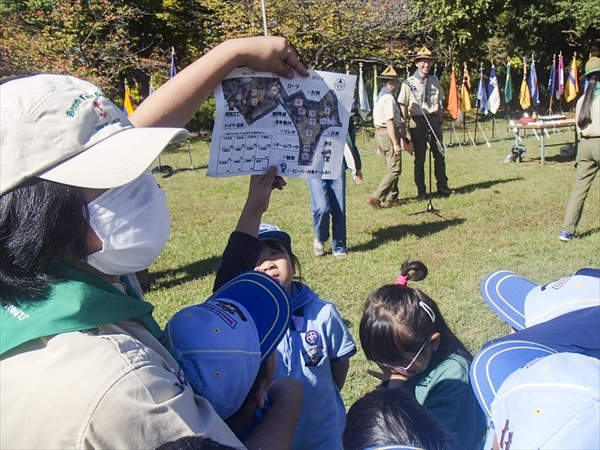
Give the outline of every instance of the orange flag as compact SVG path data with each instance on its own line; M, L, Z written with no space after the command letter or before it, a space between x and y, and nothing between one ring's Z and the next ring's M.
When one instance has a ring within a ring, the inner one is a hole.
M125 86L124 103L124 111L128 117L131 113L132 114L135 109L135 108L131 95L129 87Z
M455 72L452 68L452 72L450 84L448 96L448 104L447 109L450 113L453 119L456 120L458 117L458 112L459 108L458 103L458 91Z
M568 75L567 82L564 89L564 95L567 102L570 102L576 98L579 90L578 85L578 71L576 63L576 53L573 58L572 65Z

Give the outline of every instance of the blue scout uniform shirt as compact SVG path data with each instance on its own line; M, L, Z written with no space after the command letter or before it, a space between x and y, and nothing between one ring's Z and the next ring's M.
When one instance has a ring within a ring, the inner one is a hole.
M487 428L486 418L471 389L469 378L469 362L461 355L453 354L438 364L430 364L426 371L409 379L406 384L406 388L415 396L416 400L437 418L449 430L454 433L461 448L470 449L482 449Z
M304 404L291 449L320 449L333 450L342 448L342 438L346 413L343 401L337 386L334 381L331 370L331 363L348 359L356 353L356 345L334 304L323 300L307 286L294 281L291 300L294 311L291 326L277 348L278 358L275 379L292 376L302 382L304 393Z

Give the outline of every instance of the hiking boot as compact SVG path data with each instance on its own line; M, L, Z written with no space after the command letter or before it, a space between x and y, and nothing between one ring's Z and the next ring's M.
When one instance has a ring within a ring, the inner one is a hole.
M561 230L561 231L558 238L559 240L567 242L575 239L575 235L570 233L565 230Z
M453 193L453 189L452 191L448 186L441 186L439 187L438 188L438 194L448 197L449 196Z
M371 196L369 196L366 200L367 203L375 209L379 210L380 208L381 210L381 205L378 199L375 198Z
M313 249L315 256L322 256L324 253L324 247L323 243L316 239L315 238L313 245Z

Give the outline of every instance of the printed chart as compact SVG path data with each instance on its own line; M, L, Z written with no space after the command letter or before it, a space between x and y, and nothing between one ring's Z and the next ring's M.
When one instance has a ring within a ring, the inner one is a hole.
M356 76L310 70L310 77L297 77L293 80L285 79L271 73L256 72L246 68L238 68L226 77L215 91L217 111L210 152L208 175L222 177L264 173L271 164L277 166L279 175L290 177L334 179L340 177L347 128L356 80Z

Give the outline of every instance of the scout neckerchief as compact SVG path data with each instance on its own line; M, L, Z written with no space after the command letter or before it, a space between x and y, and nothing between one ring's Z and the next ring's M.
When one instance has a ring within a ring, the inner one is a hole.
M385 85L381 88L381 89L377 99L378 100L384 95L391 95L394 97L393 91Z
M46 299L38 301L22 301L12 305L4 305L0 310L0 355L26 342L42 337L63 333L90 329L124 320L133 319L138 320L157 340L161 334L160 328L152 316L153 305L139 298L125 276L120 278L126 285L126 294L110 283L88 273L75 268L67 263L58 263L54 267L59 280L51 284L50 291Z
M425 105L423 109L427 109L429 106L429 100L430 94L429 96L430 89L429 84L427 80L427 75L424 79L419 73L417 69L413 74L413 78L414 77L422 84L424 88L423 90L422 105Z

